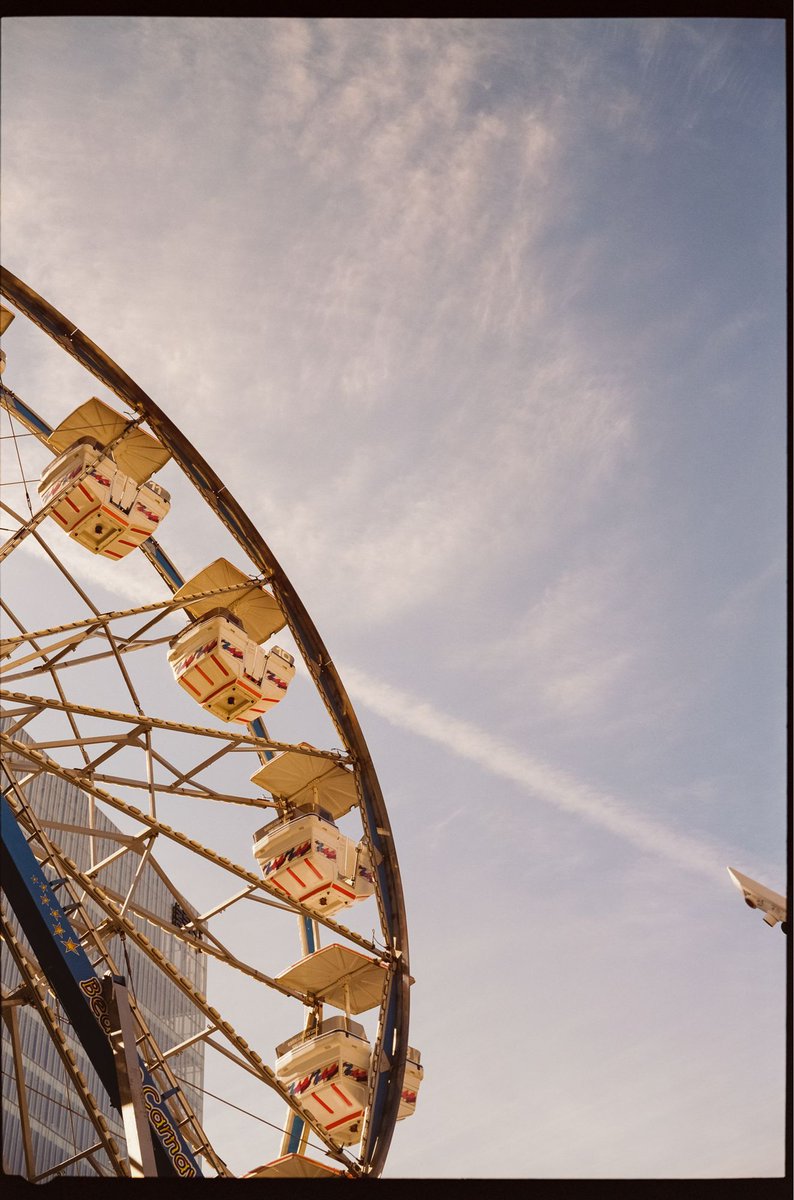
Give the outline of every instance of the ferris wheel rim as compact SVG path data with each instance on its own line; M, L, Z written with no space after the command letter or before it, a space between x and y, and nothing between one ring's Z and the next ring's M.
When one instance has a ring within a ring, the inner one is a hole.
M356 770L360 786L360 809L364 828L380 859L381 885L377 893L391 969L379 1027L380 1044L375 1047L373 1062L387 1061L391 1066L380 1075L368 1120L362 1155L368 1173L375 1176L382 1171L395 1126L408 1048L409 987L410 983L407 924L398 863L385 803L366 742L344 686L311 618L272 551L251 520L206 461L175 424L129 376L70 321L14 274L0 267L0 294L149 425L206 504L212 509L272 589L323 702ZM155 544L146 552L173 592L177 572L160 547Z

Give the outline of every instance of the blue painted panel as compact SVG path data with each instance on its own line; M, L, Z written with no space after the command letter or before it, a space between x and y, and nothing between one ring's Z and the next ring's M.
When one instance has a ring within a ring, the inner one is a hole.
M154 546L149 542L148 544L153 557L159 566L172 582L176 591L183 585L184 581L179 574L177 570L160 549Z
M373 1097L370 1120L369 1149L373 1147L381 1133L384 1106L389 1093L389 1087L392 1071L386 1070L379 1073ZM392 1048L396 1023L399 980L395 973L390 973L388 985L390 989L384 1021L383 1050L393 1068Z
M308 953L311 954L315 952L317 948L315 937L314 923L312 919L305 916L301 916L305 930Z
M4 388L4 393L11 406L20 416L25 422L36 429L42 437L48 438L52 432L52 428L35 413L25 405L23 401L8 389Z
M255 736L266 739L267 735L263 724L261 718L257 717L253 722L250 722L249 726ZM274 751L265 748L261 753L269 763L275 756Z
M293 1113L292 1118L287 1152L293 1154L298 1153L300 1146L300 1142L304 1127L304 1120L297 1115Z

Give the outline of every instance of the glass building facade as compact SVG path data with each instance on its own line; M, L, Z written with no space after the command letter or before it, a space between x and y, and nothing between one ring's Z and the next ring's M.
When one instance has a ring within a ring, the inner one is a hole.
M35 1162L34 1178L40 1178L97 1142L96 1133L75 1093L53 1043L36 1010L29 1004L15 1006ZM108 944L116 963L162 1052L180 1044L206 1027L204 1018L169 979L130 939L111 938ZM52 841L83 870L89 866L88 838L80 833L55 828L54 823L88 826L89 799L70 782L43 774L25 785L25 794ZM5 1173L27 1175L10 1033L4 1020L2 1024L2 1154ZM206 990L206 959L196 938L186 941L147 921L145 936L203 994ZM190 917L147 862L134 889L134 903L171 925L182 926ZM55 999L48 1001L58 1015L82 1073L123 1154L125 1141L120 1115L112 1109L103 1086ZM203 1044L198 1042L171 1058L169 1062L198 1118L202 1119ZM108 890L126 897L141 859L133 851L125 854L101 870L97 881ZM67 1175L115 1174L104 1151L99 1149L90 1159L79 1159L61 1171ZM2 982L4 996L20 984L19 972L7 949L3 945ZM96 836L96 861L119 849L118 839ZM92 822L97 834L119 832L111 820L97 809ZM23 946L27 947L5 895L3 910ZM89 917L99 921L88 904ZM3 771L3 789L9 778ZM17 740L28 740L18 733Z

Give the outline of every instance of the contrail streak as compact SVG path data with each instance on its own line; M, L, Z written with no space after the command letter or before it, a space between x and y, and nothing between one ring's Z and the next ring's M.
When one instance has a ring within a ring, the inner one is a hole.
M357 668L345 664L342 674L351 697L396 726L432 741L454 754L527 789L537 798L561 810L580 816L632 844L641 850L665 857L681 867L712 877L716 873L723 874L733 852L713 842L677 833L658 821L630 810L610 796L584 783L568 773L540 761L471 723L443 712L428 703L390 685L373 679Z

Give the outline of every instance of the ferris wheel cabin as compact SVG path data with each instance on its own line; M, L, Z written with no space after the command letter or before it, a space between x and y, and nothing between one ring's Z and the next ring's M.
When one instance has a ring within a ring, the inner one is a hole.
M292 1097L299 1100L327 1131L342 1144L353 1144L360 1140L362 1118L366 1108L372 1049L363 1026L346 1016L336 1016L320 1021L318 1028L301 1031L276 1048L275 1075ZM419 1051L409 1046L397 1120L401 1120L414 1114L418 1092L423 1075Z
M182 586L174 595L176 602L192 598L185 611L194 619L171 641L168 660L178 684L205 709L219 719L247 724L264 715L283 698L295 674L294 657L276 645L267 650L260 644L287 623L273 596L260 584L252 581L225 559L218 559Z
M335 1140L346 1146L360 1141L362 1120L367 1100L371 1047L363 1026L344 1017L336 1016L320 1022L318 1031L312 1033L300 1032L276 1048L275 1075L292 1096L299 1100Z
M128 429L127 419L97 398L91 398L68 416L46 440L58 455L41 476L38 491L45 505L52 505L49 516L70 536L92 552L114 560L123 558L149 538L159 526L170 509L170 494L150 478L171 456L155 438L138 428ZM110 443L115 443L112 450L105 451Z
M357 844L340 832L330 814L312 804L299 806L294 815L271 822L255 833L253 852L266 880L274 885L290 899L297 901L312 911L327 915L372 895L375 889L370 858L363 841Z

